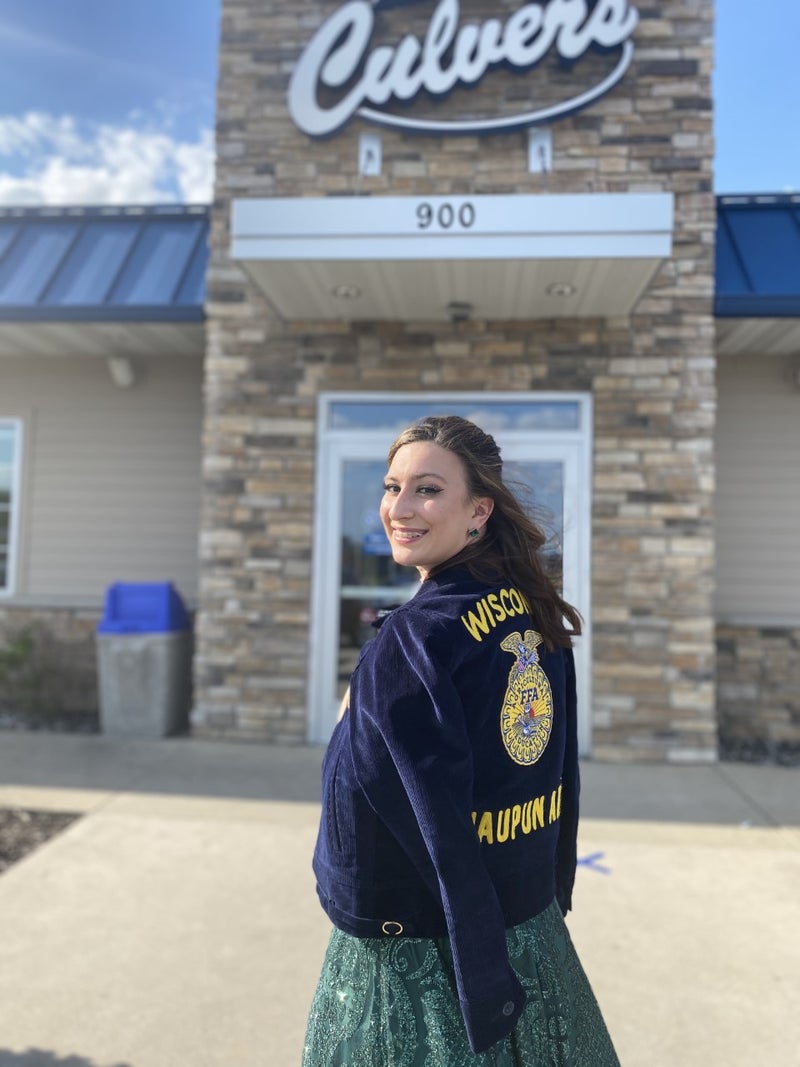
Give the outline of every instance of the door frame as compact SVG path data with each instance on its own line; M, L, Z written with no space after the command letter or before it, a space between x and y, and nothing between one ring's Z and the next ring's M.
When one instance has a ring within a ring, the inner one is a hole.
M584 621L584 633L574 641L578 695L578 739L581 756L590 756L592 739L591 544L593 415L592 394L575 392L391 393L324 392L318 398L308 697L308 739L313 743L327 743L332 721L330 681L335 675L338 650L339 577L341 536L341 509L338 505L341 465L345 459L373 459L384 456L396 433L393 429L347 429L330 427L330 416L333 403L435 405L444 412L454 403L479 405L484 410L488 404L570 402L579 405L578 429L492 430L508 461L561 458L565 465L564 498L564 596L580 610ZM331 623L338 639L331 642ZM569 568L566 553L568 543L571 547ZM534 453L538 443L542 453Z

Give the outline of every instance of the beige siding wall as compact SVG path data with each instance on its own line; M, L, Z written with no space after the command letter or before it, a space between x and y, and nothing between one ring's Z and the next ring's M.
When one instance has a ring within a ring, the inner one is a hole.
M202 358L157 358L138 361L139 379L132 389L120 389L112 383L104 361L89 357L5 359L0 362L0 415L24 419L22 509L15 604L100 605L106 586L114 581L173 580L190 605L195 603L197 579L197 543L201 492Z
M792 381L793 363L790 358L751 356L721 356L718 365L719 404L716 441L717 463L717 575L716 612L718 620L756 623L795 624L800 623L800 562L797 533L800 528L800 393Z

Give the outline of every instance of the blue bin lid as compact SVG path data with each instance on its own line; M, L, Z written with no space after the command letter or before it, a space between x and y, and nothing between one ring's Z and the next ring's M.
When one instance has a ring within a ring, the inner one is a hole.
M144 583L116 582L107 588L104 615L97 627L97 633L152 633L182 631L190 628L189 616L178 592L170 582L150 582Z

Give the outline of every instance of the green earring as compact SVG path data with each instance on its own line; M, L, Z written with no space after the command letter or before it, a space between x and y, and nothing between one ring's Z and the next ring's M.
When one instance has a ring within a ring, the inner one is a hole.
M472 539L473 539L478 536L479 530L475 528L469 531L468 532L468 536Z

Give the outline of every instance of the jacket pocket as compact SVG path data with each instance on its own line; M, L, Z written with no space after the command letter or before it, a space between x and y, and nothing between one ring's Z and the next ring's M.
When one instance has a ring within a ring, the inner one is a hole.
M351 844L348 840L348 835L343 832L342 805L342 801L346 800L347 792L346 784L341 774L343 759L343 754L340 748L324 766L324 805L328 844L333 853L341 854L346 851L351 851Z
M337 756L332 772L327 792L327 819L328 823L331 848L337 852L341 852L341 836L337 816L337 790L336 771L341 760L341 756Z

